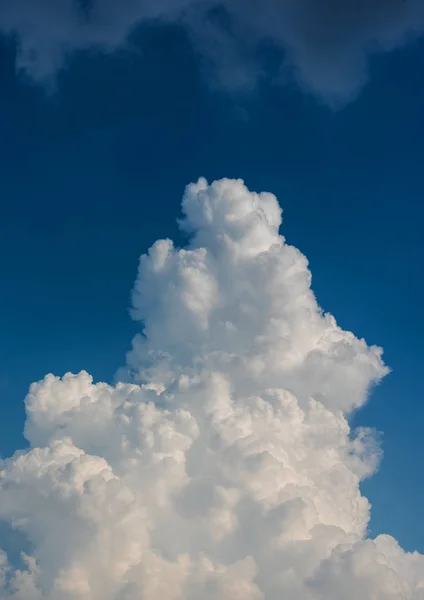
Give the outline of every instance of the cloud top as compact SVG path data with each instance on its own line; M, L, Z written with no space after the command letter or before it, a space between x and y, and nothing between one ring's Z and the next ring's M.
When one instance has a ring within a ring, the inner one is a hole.
M24 431L31 448L4 461L0 473L0 516L27 542L20 566L12 563L4 551L0 557L0 599L11 600L272 600L283 598L301 600L399 600L421 600L424 596L424 556L404 552L390 535L367 539L370 505L360 492L359 483L375 471L381 454L372 431L351 431L346 415L366 401L369 389L387 373L379 350L338 327L334 318L322 312L310 288L311 279L305 257L280 236L281 210L274 195L251 193L241 181L223 180L210 184L202 179L186 188L181 226L191 236L186 248L177 249L170 240L158 240L141 260L133 295L133 317L143 323L143 332L134 339L125 372L129 383L95 383L87 372L46 378L32 385L26 400L27 419Z

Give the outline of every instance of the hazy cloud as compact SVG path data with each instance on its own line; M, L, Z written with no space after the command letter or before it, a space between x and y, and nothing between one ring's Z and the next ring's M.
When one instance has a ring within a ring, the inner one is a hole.
M368 55L373 52L389 51L422 33L424 26L424 5L421 0L297 0L223 0L219 3L212 0L72 0L14 0L0 3L0 32L16 36L18 48L17 66L37 79L45 80L52 76L75 50L95 47L103 51L112 51L123 44L137 25L155 20L179 24L186 28L196 48L213 67L222 84L231 89L245 88L254 85L264 72L257 51L264 44L271 45L283 52L284 60L280 66L285 78L289 73L303 87L331 103L351 100L368 78Z

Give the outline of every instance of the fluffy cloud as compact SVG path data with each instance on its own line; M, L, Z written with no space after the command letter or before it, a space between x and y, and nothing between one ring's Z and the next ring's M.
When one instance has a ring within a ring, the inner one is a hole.
M185 190L181 226L191 237L186 249L176 249L170 240L159 240L141 260L133 295L133 316L143 324L143 332L134 339L125 369L120 370L127 383L95 383L87 372L47 378L32 385L26 400L27 419L24 431L31 447L2 462L0 476L0 518L15 532L24 552L18 564L0 551L0 598L7 600L277 600L396 600L424 600L424 555L405 553L389 535L368 539L369 502L360 494L360 481L376 471L380 451L371 430L350 431L348 413L365 402L371 386L386 374L380 351L338 327L333 317L321 311L311 290L307 259L279 235L281 211L274 195L250 193L241 181L222 180L209 185L202 179Z
M14 0L0 3L0 32L16 37L18 48L17 66L38 79L49 79L63 64L65 59L75 50L94 48L109 52L122 45L138 24L155 21L179 24L186 28L197 49L214 67L218 77L225 86L235 89L252 86L264 72L257 52L264 44L273 46L284 53L284 71L291 74L301 85L329 102L344 102L355 96L367 79L367 57L370 52L389 51L424 31L424 5L421 0L266 0L259 2L250 0L118 0Z

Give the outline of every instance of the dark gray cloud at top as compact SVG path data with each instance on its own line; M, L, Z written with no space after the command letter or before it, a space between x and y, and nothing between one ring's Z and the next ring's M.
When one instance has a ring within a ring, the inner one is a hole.
M17 67L38 80L49 80L63 65L74 50L93 48L108 52L122 46L137 26L153 20L180 24L186 28L197 50L214 70L217 79L226 87L236 89L253 87L262 73L257 51L264 43L283 52L282 73L289 73L302 87L329 102L344 102L354 98L366 82L368 57L372 52L386 52L413 40L424 31L424 1L417 0L224 0L220 3L209 0L0 0L0 29L4 34L14 36L18 46Z

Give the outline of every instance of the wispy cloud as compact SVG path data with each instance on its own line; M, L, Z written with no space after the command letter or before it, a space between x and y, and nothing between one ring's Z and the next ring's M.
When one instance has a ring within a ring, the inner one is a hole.
M330 103L346 102L354 98L368 78L368 57L371 53L389 51L420 35L424 29L424 4L419 0L284 0L223 0L219 3L211 0L64 0L16 0L0 4L0 32L15 36L18 46L17 67L39 80L51 78L75 50L93 48L108 52L124 44L131 32L140 24L153 21L177 23L186 28L196 48L213 67L221 84L234 90L254 85L265 72L257 51L265 43L283 52L281 68L286 79L288 74L304 88Z

